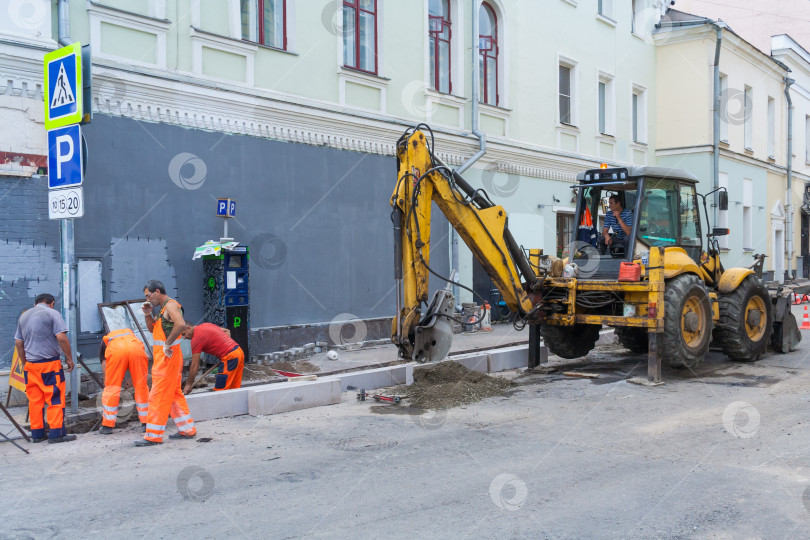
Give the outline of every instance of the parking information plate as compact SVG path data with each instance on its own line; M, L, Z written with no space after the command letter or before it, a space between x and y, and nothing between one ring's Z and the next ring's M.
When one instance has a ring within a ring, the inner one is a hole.
M83 217L84 213L83 194L83 187L75 187L73 188L49 190L48 197L48 201L49 219L67 219Z

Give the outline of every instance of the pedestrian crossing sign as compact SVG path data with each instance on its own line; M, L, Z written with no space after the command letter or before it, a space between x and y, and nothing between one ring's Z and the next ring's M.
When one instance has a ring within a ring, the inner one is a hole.
M45 127L48 130L82 122L83 117L82 54L82 45L78 42L47 54L44 56Z

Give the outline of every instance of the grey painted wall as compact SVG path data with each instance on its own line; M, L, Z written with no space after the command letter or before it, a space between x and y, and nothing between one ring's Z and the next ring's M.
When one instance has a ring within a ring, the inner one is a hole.
M389 201L396 179L396 159L389 157L147 123L97 114L92 124L83 127L89 153L84 188L85 216L75 222L76 257L102 260L105 302L141 298L143 285L150 278L163 280L171 294L183 304L187 318L194 322L202 320L202 261L191 261L195 247L210 239L219 240L223 230L222 219L214 216L217 196L237 199L237 217L230 222L229 235L250 245L251 328L327 322L344 313L363 319L394 316L395 304L393 285L393 239ZM0 292L4 296L0 308L0 368L10 363L15 319L40 291L59 295L59 228L47 219L47 186L41 181L0 178L8 201L25 211L0 219ZM449 275L448 223L434 206L432 267L442 275ZM98 336L80 336L79 349L87 356L95 356ZM440 280L432 279L432 288L443 286Z
M98 115L84 130L89 152L85 191L85 217L76 224L77 251L84 257L103 257L108 274L107 295L112 301L140 297L144 281L152 275L164 281L185 308L188 320L202 319L202 262L190 260L196 246L222 235L222 219L215 216L216 197L229 197L237 199L237 218L229 222L229 235L250 245L251 328L329 321L346 312L362 319L394 315L393 266L393 238L388 200L395 184L396 162L394 158L242 136L234 136ZM437 272L448 275L447 222L439 213L432 236L437 240L432 262Z
M60 235L58 221L49 221L47 207L47 181L0 176L0 201L2 201L3 215L0 219L0 369L6 369L10 366L14 344L14 335L17 320L22 311L33 306L34 299L38 294L47 292L57 296L57 304L61 304L60 288L61 284L60 259Z

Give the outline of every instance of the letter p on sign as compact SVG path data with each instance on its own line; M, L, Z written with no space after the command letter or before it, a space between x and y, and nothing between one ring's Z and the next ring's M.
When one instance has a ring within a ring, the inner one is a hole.
M79 125L72 125L48 131L48 155L49 189L78 186L82 184L83 178L83 158L81 148L81 129Z

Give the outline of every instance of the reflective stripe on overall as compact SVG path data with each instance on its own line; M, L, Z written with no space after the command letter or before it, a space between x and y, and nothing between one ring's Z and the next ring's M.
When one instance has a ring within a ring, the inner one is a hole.
M149 395L145 439L154 442L162 442L168 417L171 416L179 430L189 436L197 433L181 387L183 359L179 338L171 348L172 353L171 357L166 357L163 351L166 336L162 324L163 314L168 302L177 302L169 298L162 308L158 317L155 321L152 332L154 341L153 352L154 358L152 370L152 385Z

